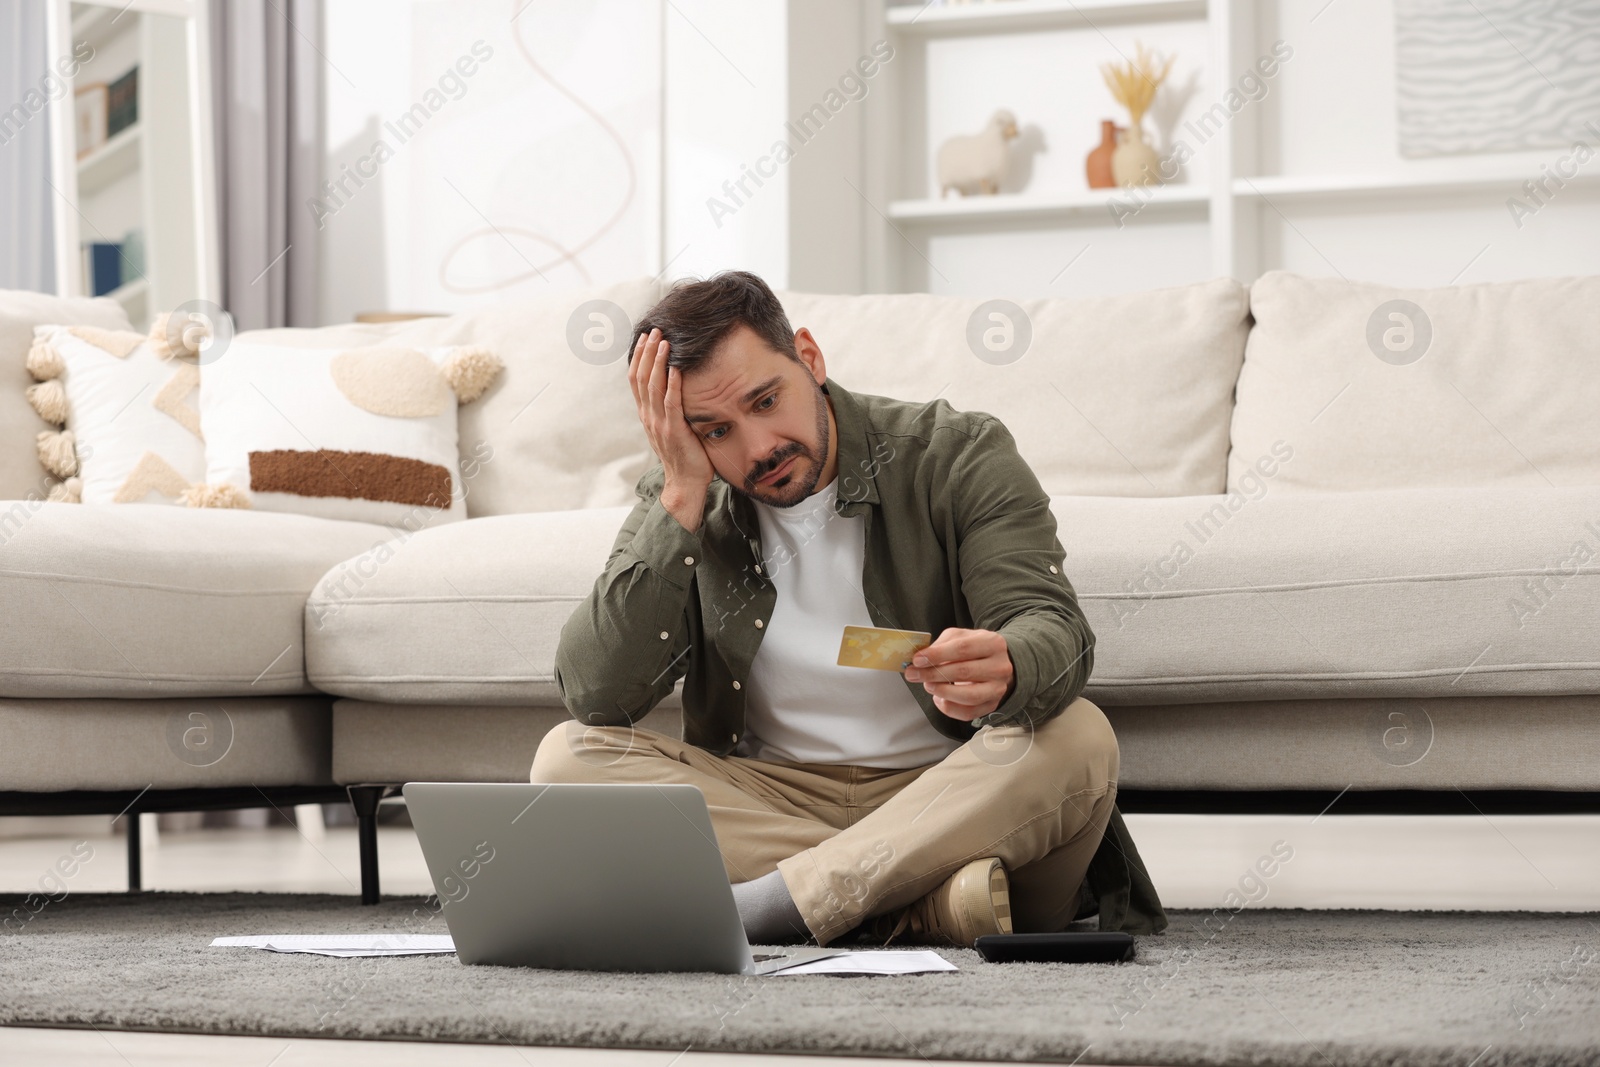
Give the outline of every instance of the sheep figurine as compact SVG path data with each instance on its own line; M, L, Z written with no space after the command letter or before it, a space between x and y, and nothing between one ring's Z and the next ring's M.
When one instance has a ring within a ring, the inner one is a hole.
M941 199L953 189L965 196L976 192L991 195L997 194L1008 169L1008 142L1019 135L1014 114L1004 109L995 112L983 130L975 135L959 135L948 139L939 147L937 155L937 170Z

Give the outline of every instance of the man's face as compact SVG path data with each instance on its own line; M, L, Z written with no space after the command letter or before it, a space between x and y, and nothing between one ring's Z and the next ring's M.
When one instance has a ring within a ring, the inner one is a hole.
M795 342L801 362L774 351L750 328L740 325L721 342L711 357L683 377L682 392L684 415L702 443L717 474L733 488L770 507L791 507L812 494L833 476L832 450L834 438L831 409L819 385L826 379L821 353L807 330L798 331Z

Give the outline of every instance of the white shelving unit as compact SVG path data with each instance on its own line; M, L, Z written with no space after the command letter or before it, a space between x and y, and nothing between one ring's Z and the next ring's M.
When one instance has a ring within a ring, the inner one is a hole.
M883 7L880 21L864 28L868 37L885 36L897 51L895 61L884 68L890 79L876 99L870 99L864 164L870 199L883 204L881 233L870 235L865 247L867 288L886 292L930 288L928 243L942 236L1093 227L1135 217L1138 225L1205 224L1214 211L1215 194L1210 182L1196 181L1137 189L1088 189L1079 161L1075 186L1032 181L1024 191L987 196L930 198L928 110L938 88L931 85L929 50L957 39L999 38L1005 35L1117 34L1131 39L1153 24L1180 22L1206 24L1210 10L1206 0L995 0L991 2L930 6L903 4ZM1119 112L1107 95L1103 112L1109 117ZM1059 150L1068 153L1078 150L1064 140Z
M904 35L932 35L967 33L1023 32L1036 30L1089 28L1107 19L1122 22L1206 17L1207 0L1025 0L1006 0L1006 2L974 3L940 6L904 4L889 7L886 14L887 25Z
M87 197L97 193L118 181L139 171L141 160L141 128L136 124L118 132L103 144L85 155L77 164L79 197Z
M1349 79L1360 79L1370 105L1393 72L1387 36L1366 32L1362 50L1338 34L1361 30L1377 14L1393 19L1387 0L1367 0L1317 21L1285 0L991 0L939 6L902 3L869 13L864 39L888 38L897 52L881 90L869 98L862 160L870 231L864 249L867 290L914 291L931 287L938 241L966 256L979 255L974 238L1060 236L1062 245L1094 243L1096 228L1118 227L1113 207L1134 198L1141 206L1128 226L1146 229L1144 243L1122 245L1131 260L1165 245L1197 241L1196 225L1204 228L1210 276L1232 276L1246 282L1280 265L1291 242L1307 240L1285 211L1323 220L1329 243L1338 240L1343 219L1362 215L1367 250L1381 243L1369 233L1435 212L1438 221L1422 223L1417 242L1450 232L1451 219L1465 211L1504 228L1494 238L1509 243L1514 232L1503 207L1557 150L1421 160L1403 159L1389 139L1364 154L1392 160L1384 170L1282 169L1280 143L1288 133L1299 134L1297 159L1307 159L1305 111L1294 130L1285 129L1281 98L1245 106L1203 142L1205 171L1179 183L1141 191L1089 190L1078 162L1075 176L1056 159L1053 183L1033 179L1022 192L967 198L930 199L929 159L943 133L933 130L932 111L966 101L937 77L965 74L948 56L939 62L932 49L962 45L1012 50L1036 67L1059 41L1063 56L1114 58L1141 35L1182 34L1208 42L1204 56L1189 46L1173 76L1198 66L1201 74L1189 108L1209 108L1281 38L1305 51L1293 73L1303 85L1317 77L1348 98ZM1566 181L1563 198L1590 203L1600 184L1600 166L1591 165ZM1052 151L1083 159L1085 130L1045 130ZM1517 251L1536 273L1542 260L1579 264L1554 271L1584 270L1583 256L1552 257L1531 245ZM1348 119L1318 111L1311 128L1349 139ZM995 103L1013 107L1023 123L1041 102L1006 99L1000 87ZM1103 114L1125 124L1127 116L1102 89ZM1392 87L1385 116L1392 123Z
M154 313L193 299L217 299L218 283L213 193L206 6L202 0L50 0L50 51L55 56L83 55L84 45L93 50L80 68L75 85L112 80L138 66L138 120L80 158L77 154L73 94L51 106L53 184L58 194L55 214L57 291L64 295L83 295L80 245L95 241L121 242L135 229L143 234L145 255L142 276L126 277L123 284L107 295L123 304L135 326L145 327Z
M1165 208L1203 217L1209 202L1209 190L1188 184L1132 190L1109 190L1097 189L1051 196L1020 194L891 201L888 212L889 219L911 223L974 222L1007 222L1017 220L1067 220L1086 213L1102 220L1115 210L1157 211Z
M93 45L103 44L106 39L118 32L115 25L121 21L121 13L118 8L110 6L87 6L71 14L71 29L74 42L85 41Z
M1233 196L1242 199L1270 199L1274 201L1363 200L1373 197L1433 196L1484 191L1502 192L1513 191L1531 176L1527 171L1505 169L1461 174L1453 177L1414 175L1354 174L1298 176L1264 176L1235 178L1233 185ZM1581 172L1565 180L1568 188L1600 188L1600 174Z

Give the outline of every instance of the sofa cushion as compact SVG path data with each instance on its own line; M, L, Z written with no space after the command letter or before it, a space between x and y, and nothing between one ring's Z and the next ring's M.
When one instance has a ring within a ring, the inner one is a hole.
M53 429L34 410L26 398L26 391L35 381L25 368L35 326L50 324L94 326L110 330L133 329L122 306L110 298L64 298L26 291L0 290L0 501L44 498L49 480L40 467L36 451L36 435Z
M1436 289L1401 289L1271 271L1252 284L1250 298L1255 324L1250 333L1233 416L1230 477L1236 477L1276 440L1289 441L1298 457L1280 483L1294 489L1351 490L1396 487L1600 485L1600 434L1595 433L1600 407L1600 276L1541 279Z
M1228 495L1154 498L1058 497L1053 501L1070 577L1098 642L1086 697L1107 705L1362 696L1561 695L1600 690L1600 489L1390 490L1341 494L1280 493L1272 487L1295 459L1263 465ZM335 567L306 602L308 676L323 691L363 700L398 703L559 704L552 668L561 627L599 575L626 508L487 518L426 531Z
M482 346L502 359L506 368L484 397L459 409L459 449L462 484L469 517L630 504L638 478L653 460L638 422L623 360L602 352L580 359L569 337L607 337L625 351L632 325L659 297L662 287L653 279L645 279L500 302L459 315L387 324L354 324L311 329L271 329L241 333L234 341L301 347L352 348L375 345L416 348L468 345ZM626 319L618 331L614 315Z
M0 650L0 697L140 697L264 695L311 692L304 673L303 632L306 595L328 568L394 535L391 528L245 510L22 502L0 504L0 597L9 623Z
M552 669L561 627L595 583L629 508L611 508L490 517L425 530L338 564L317 585L305 605L307 665L312 683L327 693L370 701L499 705L561 704Z
M1330 697L1405 697L1593 694L1600 684L1600 488L1416 489L1336 493L1285 493L1259 477L1229 496L1137 500L1077 497L1054 500L1070 578L1097 639L1087 698L1108 705Z
M225 357L207 362L200 369L199 424L205 439L205 480L213 491L225 486L255 509L415 528L466 518L458 449L458 397L451 383L457 361L476 359L494 369L494 357L483 350L463 347L420 350L401 347L353 349L266 345L235 339Z
M1092 299L1039 299L1016 302L1023 318L977 299L920 294L845 296L780 293L794 328L809 327L825 355L828 373L849 389L918 401L946 399L957 409L990 412L1006 423L1046 490L1054 495L1173 496L1223 492L1233 391L1244 351L1248 310L1246 289L1228 278L1188 286Z

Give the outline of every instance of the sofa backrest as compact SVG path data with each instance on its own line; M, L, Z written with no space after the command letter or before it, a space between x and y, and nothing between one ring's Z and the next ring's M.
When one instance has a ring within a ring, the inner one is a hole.
M114 330L133 329L123 306L109 298L66 298L26 291L0 290L0 500L18 500L44 496L49 479L41 465L35 447L38 433L56 428L43 422L26 399L26 391L33 381L25 366L35 326L54 324L91 326Z
M1247 293L1233 280L1219 280L1180 288L1089 300L1029 300L1010 306L1012 337L1032 335L1018 358L983 347L982 330L998 328L979 299L918 295L842 296L780 293L794 327L809 326L823 348L830 373L849 389L921 401L940 396L962 409L987 411L1004 419L1051 494L1162 496L1220 492L1223 485L1231 393L1243 354ZM507 371L483 398L461 408L461 453L469 516L631 504L635 481L654 460L640 430L622 359L599 366L575 356L568 329L589 323L584 310L606 300L636 322L665 290L659 283L643 279L504 303L444 318L400 323L250 331L241 340L322 347L484 345L504 359Z
M851 390L919 401L945 398L957 409L993 413L1007 425L1047 491L1053 495L1170 496L1223 492L1233 391L1245 348L1248 291L1231 278L1187 286L1091 299L1033 299L1012 303L926 294L836 296L780 293L794 327L810 327L824 354L829 374Z
M1541 279L1434 289L1404 289L1271 271L1256 281L1249 291L1253 318L1233 414L1230 483L1282 441L1293 457L1278 464L1273 483L1294 490L1352 490L1369 488L1600 485L1600 276Z

